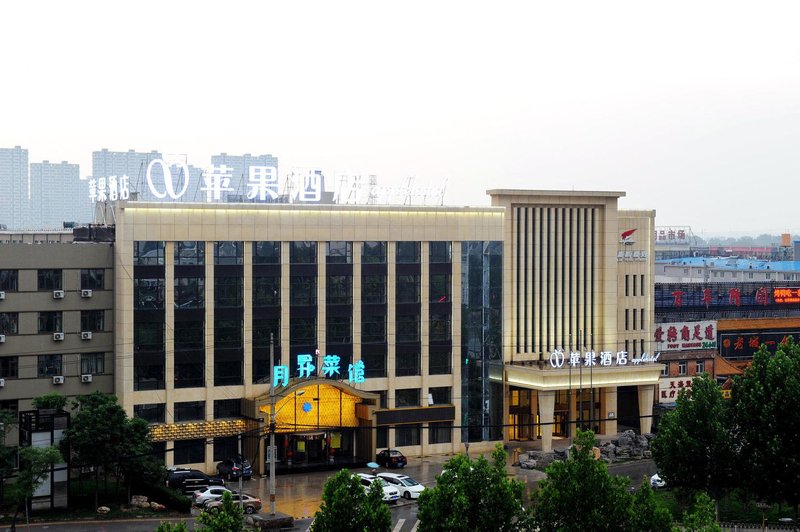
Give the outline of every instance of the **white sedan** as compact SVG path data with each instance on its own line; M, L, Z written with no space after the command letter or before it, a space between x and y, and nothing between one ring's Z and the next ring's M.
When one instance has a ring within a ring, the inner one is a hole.
M396 502L400 497L398 489L389 484L385 479L371 475L362 473L358 473L357 476L364 487L365 490L368 490L373 482L379 482L383 490L383 501L388 502Z
M212 486L205 487L193 492L192 497L193 504L199 506L203 506L208 502L214 500L220 500L225 492L233 492L230 489L223 486L212 485Z
M377 476L383 479L398 490L401 496L407 499L417 499L424 490L425 487L412 478L406 475L393 473L379 473Z

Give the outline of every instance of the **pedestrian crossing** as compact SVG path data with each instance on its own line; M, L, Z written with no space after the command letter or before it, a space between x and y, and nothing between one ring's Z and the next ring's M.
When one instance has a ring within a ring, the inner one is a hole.
M417 532L419 524L419 520L415 518L413 519L404 519L400 518L396 523L391 532Z

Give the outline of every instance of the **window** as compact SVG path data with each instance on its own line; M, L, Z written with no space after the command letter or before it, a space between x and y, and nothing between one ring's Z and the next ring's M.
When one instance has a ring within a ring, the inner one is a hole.
M661 371L661 376L665 377L669 376L669 363L665 363L662 368Z
M134 351L144 351L149 352L160 351L164 351L164 322L138 322L134 324Z
M238 454L238 436L230 436L228 437L214 438L213 443L214 461L222 461ZM237 496L233 494L233 500L235 504L238 500ZM219 489L218 494L222 495L224 489ZM269 456L269 447L267 447L266 456Z
M104 361L105 357L104 353L85 353L81 355L81 374L92 374L96 375L104 373Z
M637 330L637 314L636 309L632 309L633 328L631 329L636 330ZM626 308L626 314L627 312L628 308L627 310Z
M18 371L19 365L17 356L4 356L0 358L0 377L5 378L18 378Z
M174 422L193 421L201 421L205 420L205 401L190 401L188 402L178 402L174 403Z
M280 264L280 242L276 241L266 241L262 242L253 242L253 264Z
M174 247L174 265L204 265L204 246L205 242L201 241L176 241Z
M452 370L451 367L452 355L450 346L434 346L430 346L429 359L429 374L433 375L450 374Z
M765 272L765 278L769 280L773 279L772 278L772 274L771 272L767 272L766 274Z
M279 307L281 302L280 283L280 276L261 276L253 278L253 307Z
M165 403L153 403L151 404L142 404L134 405L134 417L141 418L150 423L165 423Z
M329 264L337 263L346 264L352 263L352 242L336 241L327 243L327 249L326 262Z
M326 282L326 303L331 305L340 304L352 304L352 277L347 275L338 275L336 276L328 276Z
M388 447L388 426L379 426L376 430L376 448L381 449L379 448L384 448Z
M352 322L350 316L327 316L326 337L326 344L333 344L337 345L352 344Z
M451 314L439 314L431 313L430 318L430 328L429 333L430 337L430 341L435 341L442 342L451 340Z
M397 275L396 299L397 303L420 303L420 275Z
M52 291L53 290L62 290L62 269L40 269L38 272L38 290Z
M388 408L388 391L385 390L377 392L379 395L379 408L386 409Z
M629 330L629 309L626 308L624 313L625 319L624 318L625 325L625 329L626 331Z
M204 320L200 320L184 321L174 321L174 345L176 351L202 349L205 343L204 340L205 333Z
M242 320L215 320L215 348L240 348L243 346L242 337L243 335Z
M183 309L204 308L204 303L205 279L200 277L176 277L174 280L174 304L176 309Z
M367 304L386 304L386 275L364 275L362 278L362 303Z
M451 443L452 437L452 425L448 422L431 422L429 425L429 444L446 443Z
M314 276L292 276L290 279L290 305L315 305L317 302L317 278Z
M452 249L452 243L444 241L438 242L434 241L429 243L430 263L451 263Z
M429 393L433 401L433 405L445 405L452 404L451 391L451 387L429 387Z
M640 274L640 294L641 296L645 296L645 278L644 274Z
M395 369L395 376L399 377L406 376L413 376L420 375L420 361L421 357L419 347L411 351L404 349L402 353L397 353L395 357L396 364Z
M316 242L310 241L295 241L290 243L290 264L316 264L317 260L317 251Z
M640 326L641 330L645 330L645 309L641 307L640 312Z
M215 277L214 281L215 295L214 307L218 308L241 308L243 305L243 279L240 277Z
M420 438L421 426L418 424L410 424L412 425L398 426L396 429L396 446L411 446L420 444Z
M164 279L134 279L134 307L136 310L157 309L164 309L164 298L165 290Z
M386 316L367 314L362 314L362 343L386 343Z
M451 302L451 274L431 274L430 277L429 301L435 303Z
M290 321L290 343L293 345L314 345L317 343L316 326L316 320L315 316L310 318L292 318Z
M420 340L420 315L402 315L396 317L397 330L396 333L396 339L398 343L418 343Z
M8 291L10 292L17 291L18 287L18 270L11 270L5 269L0 271L0 291Z
M678 364L678 375L686 375L687 367L687 362L685 361L679 361Z
M0 410L10 411L16 419L18 412L18 400L13 399L11 400L4 400L0 401Z
M37 374L39 378L63 375L62 366L62 355L59 354L55 355L39 355L37 358L37 367L38 369Z
M62 312L38 312L38 333L46 333L63 332L62 321Z
M81 331L87 331L100 332L104 331L104 310L87 310L85 311L81 311Z
M397 242L396 253L397 251L396 263L413 263L415 264L420 262L420 242Z
M105 269L81 269L80 278L82 290L88 289L93 290L104 290Z
M164 242L152 241L136 241L133 243L134 247L134 254L133 261L134 265L164 265Z
M705 371L705 361L703 360L698 360L696 361L695 374L698 375L702 375Z
M253 347L270 347L270 334L272 334L273 341L276 348L280 347L280 317L272 318L254 318L253 323Z
M243 264L243 242L239 241L223 241L214 243L214 265L238 265Z
M14 312L15 313L0 313L0 334L7 335L13 335L18 334L18 313Z
M227 399L223 400L214 400L214 419L236 418L241 416L241 400L237 399Z
M632 294L635 298L637 295L637 277L636 275L632 275ZM685 272L688 273L688 270Z
M386 264L386 242L364 242L362 249L362 264Z
M420 406L420 388L415 388L413 389L397 389L395 392L395 408L412 407L416 407Z
M198 463L205 462L205 458L206 438L200 438L202 439L182 440L175 441L173 445L173 456L175 465Z

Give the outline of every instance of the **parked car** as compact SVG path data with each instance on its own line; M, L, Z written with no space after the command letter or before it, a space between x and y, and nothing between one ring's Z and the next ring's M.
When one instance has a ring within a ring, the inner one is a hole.
M393 473L379 473L377 476L381 478L397 489L402 497L406 499L416 499L424 491L425 487L412 478L406 475Z
M218 475L229 480L238 479L241 475L244 480L250 480L253 472L251 464L246 458L244 459L240 456L229 458L218 463L216 467L217 469Z
M232 499L235 505L239 505L241 499L245 514L252 514L260 511L262 507L262 503L260 499L248 494L232 494ZM205 504L206 511L214 513L219 511L222 505L221 499L209 501Z
M666 483L657 473L650 477L650 486L657 489L666 487Z
M396 502L400 497L398 489L392 486L384 479L376 476L362 473L358 473L356 476L360 479L361 484L364 486L365 490L369 489L373 482L378 482L381 484L383 491L383 501L388 502Z
M203 506L209 501L221 499L225 492L232 492L228 487L213 485L194 491L192 495L192 500L194 505Z
M376 456L376 462L381 465L387 468L404 468L407 464L407 459L400 451L393 449L386 449L379 452Z
M167 475L166 486L190 494L197 490L213 485L224 486L224 480L218 477L209 476L201 471L195 469L181 468L170 468Z

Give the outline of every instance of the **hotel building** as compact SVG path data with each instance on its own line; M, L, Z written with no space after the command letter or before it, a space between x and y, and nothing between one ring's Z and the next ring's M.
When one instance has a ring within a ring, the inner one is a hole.
M187 464L211 471L215 462L235 453L242 433L245 452L263 472L270 407L270 390L274 384L279 467L375 460L375 450L392 446L412 457L470 450L489 451L496 441L539 440L545 451L583 425L610 436L627 417L643 432L649 431L654 391L662 367L650 359L653 320L653 211L619 211L620 192L490 190L490 207L441 207L275 204L271 205L120 202L115 207L115 392L129 413L149 420L168 464Z

